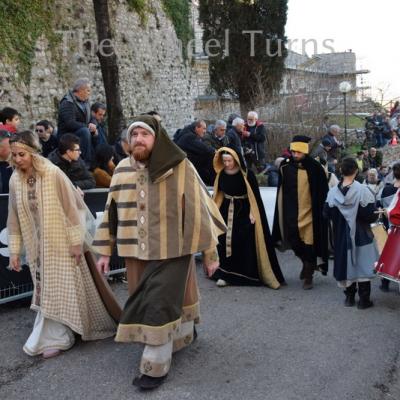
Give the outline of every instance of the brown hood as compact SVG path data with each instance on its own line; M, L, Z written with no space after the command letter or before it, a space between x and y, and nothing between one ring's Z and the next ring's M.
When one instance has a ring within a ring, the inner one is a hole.
M140 121L145 123L151 127L155 133L155 141L153 149L151 153L148 165L149 173L151 181L154 182L172 168L179 164L182 160L186 158L186 154L176 145L172 141L165 130L155 118L149 115L141 115L134 118L132 123Z
M227 153L229 153L234 159L240 168L242 173L245 175L246 171L243 167L239 156L235 150L231 148L227 147L221 147L215 154L213 161L213 166L216 173L219 174L224 168L224 166L222 158L222 154Z

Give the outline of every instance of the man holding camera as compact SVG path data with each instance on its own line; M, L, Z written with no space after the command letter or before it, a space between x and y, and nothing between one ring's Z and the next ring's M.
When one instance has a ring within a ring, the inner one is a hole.
M242 133L242 145L244 154L248 168L249 168L256 172L261 168L263 168L265 161L265 150L264 148L267 135L266 128L262 122L258 120L258 114L254 111L250 111L247 116L247 121L245 125L245 128Z

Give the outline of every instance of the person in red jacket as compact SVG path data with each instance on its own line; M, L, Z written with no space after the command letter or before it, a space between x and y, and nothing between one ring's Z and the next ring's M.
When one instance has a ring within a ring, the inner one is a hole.
M13 108L9 107L4 107L0 112L0 124L1 122L0 128L14 134L16 133L21 122L20 117L21 117L17 110Z

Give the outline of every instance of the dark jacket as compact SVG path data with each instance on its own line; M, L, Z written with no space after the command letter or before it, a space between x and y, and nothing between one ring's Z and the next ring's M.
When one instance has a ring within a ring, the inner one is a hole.
M53 135L52 134L46 142L40 139L40 143L42 147L42 156L47 158L51 152L53 152L56 148L57 150L58 142L57 137Z
M245 155L252 153L253 162L265 162L265 148L264 150L265 142L267 137L267 133L265 125L261 122L257 121L256 125L252 127L245 125L246 130L250 132L250 136L242 139L242 144Z
M12 174L13 170L7 161L0 161L0 193L5 194L5 193L9 193L9 181Z
M69 161L64 159L60 154L58 149L56 149L47 157L52 163L56 165L66 174L73 184L83 190L94 188L97 185L93 176L89 171L86 166L85 162L80 158L75 161Z
M241 139L240 133L238 133L235 127L232 127L232 128L228 130L226 136L228 136L229 140L230 146L234 147L235 149L243 155L243 153Z
M328 163L332 162L331 161L339 158L339 149L343 149L343 144L339 141L334 136L329 133L322 137L321 142L325 140L326 140L330 142L329 146L331 147L330 151L328 153Z
M214 133L206 133L203 139L203 142L213 148L217 150L222 147L226 147L229 143L230 142L229 138L226 134L221 138L217 137Z
M97 135L92 135L92 144L95 149L100 144L108 144L106 124L103 122L99 122L94 118L92 118L90 122L96 125L97 129Z
M377 150L376 155L373 159L370 154L368 157L369 167L372 168L379 168L382 164L383 156L382 152L378 151Z
M321 163L325 165L326 162L327 164L328 158L328 154L321 142L315 149L314 148L311 154L311 157L315 159L318 158Z
M59 107L58 120L58 135L60 136L66 133L73 133L80 129L84 127L88 127L91 117L90 106L88 101L82 102L78 101L70 90L63 98L60 103Z
M174 136L174 142L186 153L188 158L193 164L203 181L208 185L213 185L215 177L215 172L213 168L212 163L215 152L213 148L205 143L195 132L195 123L193 123L177 131Z
M116 165L123 159L129 156L124 152L121 142L121 139L118 139L114 145L114 164Z

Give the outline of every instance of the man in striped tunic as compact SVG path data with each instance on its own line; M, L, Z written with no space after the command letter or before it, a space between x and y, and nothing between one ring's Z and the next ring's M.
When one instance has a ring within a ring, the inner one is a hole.
M100 255L97 265L102 272L108 272L110 256L115 243L119 255L125 259L130 297L125 305L116 336L116 342L139 342L145 344L140 366L141 375L133 380L133 384L143 389L153 389L163 382L169 371L172 353L192 343L195 331L193 325L199 321L198 289L193 254L202 251L206 271L211 276L219 265L216 249L219 235L225 231L224 221L193 166L187 159L185 154L171 140L155 118L143 114L134 120L128 129L127 135L130 144L131 156L121 161L115 170L111 183L103 220L97 231L93 247Z

